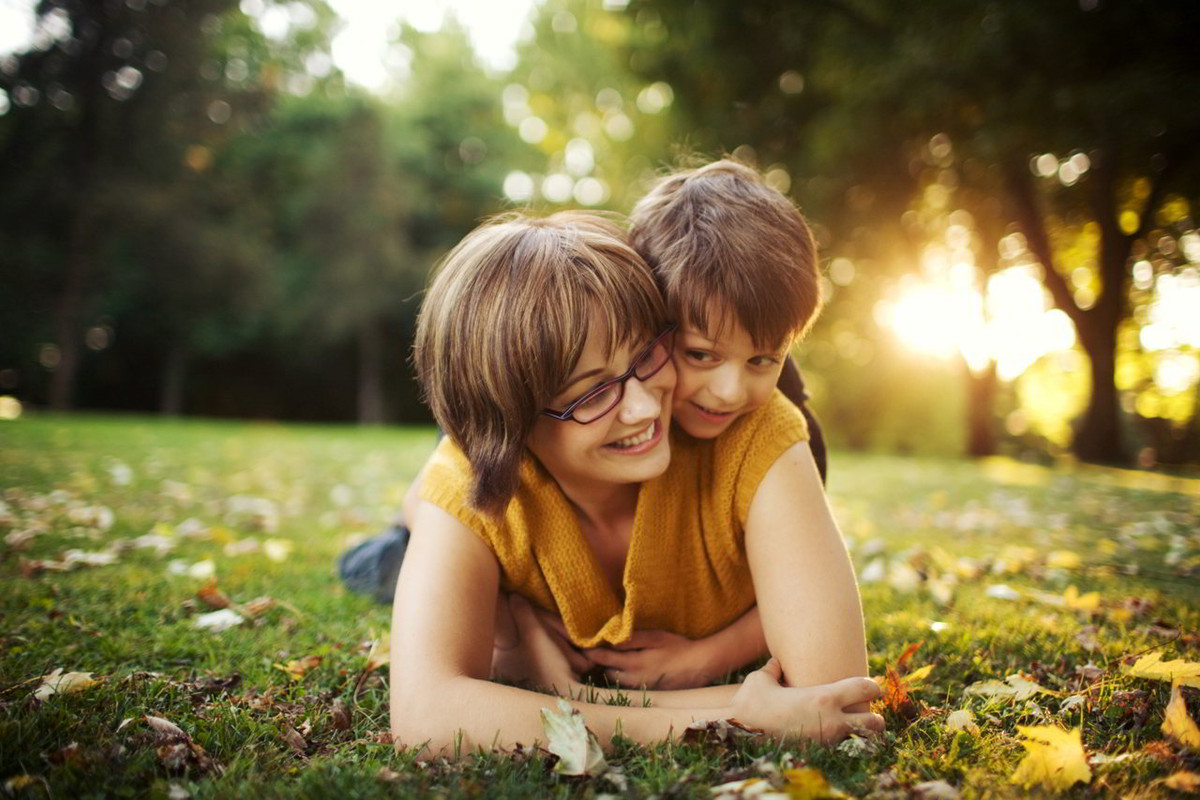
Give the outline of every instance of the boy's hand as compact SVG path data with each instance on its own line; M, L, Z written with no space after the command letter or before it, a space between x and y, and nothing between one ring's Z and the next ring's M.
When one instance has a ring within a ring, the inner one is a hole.
M881 691L872 679L859 677L849 678L829 684L800 688L782 686L782 669L777 659L771 658L764 667L748 675L733 698L730 711L740 722L766 731L775 737L800 736L826 744L836 743L850 734L875 735L884 731L884 719L878 714L851 710L880 697Z
M629 640L611 648L591 648L583 651L584 656L603 668L610 681L623 687L671 690L708 686L725 673L715 665L707 639L693 640L678 634L660 630L636 631Z
M547 624L544 617L546 613L534 608L526 599L516 594L502 595L498 603L492 667L492 677L516 682L528 682L543 689L553 689L563 694L579 684L579 675L595 666L577 650L555 626Z

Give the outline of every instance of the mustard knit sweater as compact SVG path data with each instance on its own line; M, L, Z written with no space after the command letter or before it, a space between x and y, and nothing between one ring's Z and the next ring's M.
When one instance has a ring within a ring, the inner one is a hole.
M805 419L777 389L767 405L736 420L727 432L712 440L697 440L673 429L671 433L671 462L663 476L641 484L623 580L624 603L611 587L585 538L572 507L551 476L531 454L521 465L519 488L502 517L489 517L469 507L471 470L461 450L447 438L440 443L427 466L420 495L451 514L482 539L498 559L502 590L521 594L537 606L560 613L573 643L583 648L624 642L637 630L662 629L698 639L730 625L756 602L744 546L744 527L755 492L765 473L785 450L808 437Z

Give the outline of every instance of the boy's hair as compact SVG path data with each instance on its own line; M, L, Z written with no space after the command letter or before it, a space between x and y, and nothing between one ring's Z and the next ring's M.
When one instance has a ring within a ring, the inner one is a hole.
M756 347L775 348L791 336L804 334L820 309L815 243L811 231L795 205L780 192L770 187L756 170L733 160L720 160L696 169L679 170L662 178L635 207L631 219L630 242L652 267L664 294L669 312L679 323L688 323L717 336L729 321L739 322L748 332ZM714 300L720 319L709 320Z
M487 513L501 514L517 488L519 468L529 436L541 410L558 394L577 364L588 335L600 335L606 358L624 344L654 337L666 323L665 307L651 272L614 222L592 214L564 211L541 220L510 213L487 221L462 240L442 261L426 295L418 319L413 361L427 402L438 423L465 454L473 470L472 506Z

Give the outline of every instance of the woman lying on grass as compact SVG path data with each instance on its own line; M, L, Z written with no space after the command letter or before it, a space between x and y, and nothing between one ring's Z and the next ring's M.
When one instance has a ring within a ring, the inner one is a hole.
M509 605L529 658L515 676L573 697L582 696L565 657L534 618L533 607L557 614L575 647L621 644L637 630L665 630L691 638L705 637L731 624L757 603L772 660L739 685L638 693L649 705L619 706L572 701L605 746L616 732L644 744L677 736L694 720L732 717L775 735L837 740L852 730L880 730L883 720L864 708L879 692L867 673L861 614L849 561L821 490L799 410L785 401L766 405L714 440L669 436L675 372L670 359L673 332L652 275L615 226L587 214L563 213L540 221L513 216L480 227L450 253L428 291L417 326L417 371L437 421L448 434L425 469L394 605L391 682L392 730L397 743L446 755L543 739L539 710L550 704L542 694L491 681L496 622Z

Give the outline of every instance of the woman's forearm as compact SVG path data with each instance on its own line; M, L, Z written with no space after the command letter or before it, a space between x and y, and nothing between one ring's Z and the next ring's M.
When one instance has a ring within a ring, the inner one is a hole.
M436 681L431 680L408 689L392 686L392 732L397 746L428 748L428 755L455 758L483 749L506 748L548 741L541 720L541 709L556 709L557 697L463 676ZM634 697L632 706L605 705L602 696L569 700L572 707L578 709L604 749L610 749L613 737L618 734L643 744L677 738L693 721L730 716L726 704L738 687L713 687L727 691L710 695L715 703L723 698L725 702L711 706L689 705L681 708L655 704L643 707ZM681 692L649 694L690 694ZM705 695L694 695L698 701Z

